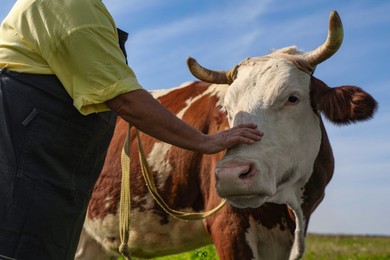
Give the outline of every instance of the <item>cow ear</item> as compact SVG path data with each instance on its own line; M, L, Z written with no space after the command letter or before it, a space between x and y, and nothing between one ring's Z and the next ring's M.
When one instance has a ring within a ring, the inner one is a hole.
M342 125L370 119L374 114L377 109L377 103L372 96L358 87L354 86L343 86L332 88L328 87L325 83L312 76L311 83L311 101L314 109L321 112L333 123Z

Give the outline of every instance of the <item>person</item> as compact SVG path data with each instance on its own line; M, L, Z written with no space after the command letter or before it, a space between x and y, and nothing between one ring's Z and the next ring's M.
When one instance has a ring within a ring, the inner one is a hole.
M108 146L113 133L117 116L121 117L142 131L165 142L187 149L204 153L215 153L238 144L251 144L261 139L262 133L252 124L241 125L225 131L210 135L206 135L191 127L168 111L139 84L134 73L126 63L124 40L127 36L123 31L117 30L115 23L101 0L18 0L1 24L0 31L0 221L0 259L16 259L20 260L73 259L93 187L102 167Z

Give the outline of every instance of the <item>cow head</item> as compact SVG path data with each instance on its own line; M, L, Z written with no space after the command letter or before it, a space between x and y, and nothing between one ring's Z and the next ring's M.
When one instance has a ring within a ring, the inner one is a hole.
M188 64L191 71L195 76L204 81L229 84L230 86L225 96L224 107L227 113L230 126L246 123L255 123L264 134L262 141L251 145L240 145L229 149L224 157L219 163L216 170L217 184L217 191L221 197L227 198L232 205L238 207L258 207L266 202L270 202L296 205L301 197L302 189L312 174L314 162L319 152L322 133L320 111L332 122L339 124L345 124L359 120L363 120L371 117L376 107L376 102L371 96L359 88L351 86L344 86L336 88L331 88L311 75L318 64L332 56L341 46L343 35L342 24L337 12L332 12L329 21L328 37L325 43L318 48L308 53L302 53L295 47L288 47L274 52L266 56L246 59L230 71L212 71L201 66L192 58L188 58Z
M333 158L329 144L323 145L324 140L328 143L320 114L322 112L332 123L345 124L370 118L376 110L376 101L368 94L359 88L353 86L329 87L312 75L316 66L332 56L341 46L343 35L342 23L336 11L330 14L328 36L326 42L316 49L306 53L299 52L296 47L289 47L274 52L266 56L246 59L230 71L213 71L200 66L192 57L187 60L189 68L193 75L204 81L230 85L225 96L224 107L231 127L243 123L255 123L264 134L262 140L252 145L239 145L228 150L216 169L216 186L218 194L229 201L235 207L244 208L248 207L257 208L267 202L288 205L295 215L296 222L295 251L292 255L298 256L303 253L303 231L306 225L302 208L305 188L313 172L317 157L326 153L319 151L325 147L329 147L328 156Z

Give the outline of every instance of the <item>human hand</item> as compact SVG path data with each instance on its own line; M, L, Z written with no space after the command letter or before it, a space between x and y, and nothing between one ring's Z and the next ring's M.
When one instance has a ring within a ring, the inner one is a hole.
M252 144L257 141L260 141L263 135L263 133L258 130L256 124L241 124L230 129L217 133L218 134L205 135L205 140L201 145L200 151L207 154L211 154L219 152L223 150L234 146L238 144Z

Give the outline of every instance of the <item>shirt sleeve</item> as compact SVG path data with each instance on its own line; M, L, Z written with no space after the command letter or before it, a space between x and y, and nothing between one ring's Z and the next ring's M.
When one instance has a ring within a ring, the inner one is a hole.
M119 47L116 32L102 25L85 25L69 32L66 38L62 40L48 60L50 66L74 101L74 106L83 114L89 114L95 112L101 112L109 109L104 102L122 94L141 88L133 71L127 66L124 55Z

